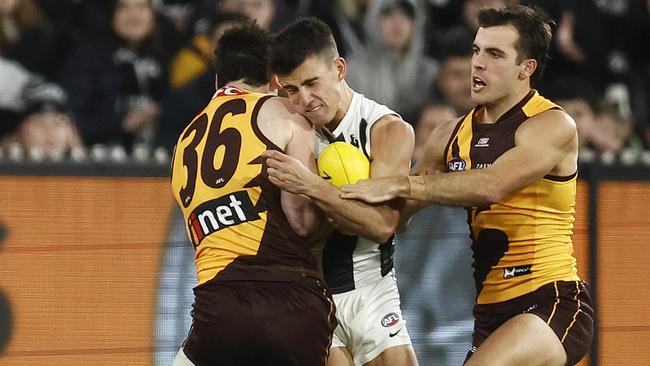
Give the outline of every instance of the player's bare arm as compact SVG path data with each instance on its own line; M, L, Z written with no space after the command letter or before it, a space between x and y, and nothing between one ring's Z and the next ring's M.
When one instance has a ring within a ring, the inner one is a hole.
M371 131L372 158L370 172L370 178L379 178L393 176L405 176L409 175L410 162L414 146L414 134L411 126L394 115L389 115L376 122ZM340 202L338 198L323 202L318 206L324 209L333 220L333 224L340 230L358 233L362 230L380 233L384 236L390 237L397 229L400 217L400 212L404 206L404 200L396 201L378 205L369 205L365 204L359 205L359 201L343 201L345 206L354 208L355 212L337 209ZM358 215L366 215L369 210L373 212L373 216L378 216L378 219L360 221ZM340 195L338 188L335 192Z
M420 158L411 171L411 175L415 176L432 175L440 174L446 171L446 165L444 159L444 151L447 143L455 127L460 121L459 119L454 119L438 126L431 132L427 139ZM400 218L397 231L401 232L405 230L414 214L421 209L426 207L427 203L419 200L406 199L405 205L400 213Z
M281 188L311 197L321 209L325 211L333 225L340 231L365 237L381 243L386 241L395 232L399 218L399 207L395 203L376 205L370 205L360 201L342 199L340 190L314 174L310 173L295 160L272 151L267 151L267 157L268 171L271 181ZM411 126L397 117L392 115L384 117L374 125L371 134L373 150L373 158L371 162L371 177L383 177L408 174L410 158L413 150L414 136Z
M265 102L260 111L260 128L263 134L278 146L285 146L286 154L300 162L309 172L316 172L317 170L313 153L314 145L314 130L310 123L302 116L294 111L288 102L281 98L271 98ZM292 229L302 236L307 236L314 233L320 227L322 215L313 202L307 197L283 190L281 194L281 203L285 214Z
M373 202L401 197L452 206L476 207L500 201L513 192L521 189L547 174L558 175L569 175L575 173L577 166L577 134L574 120L562 111L550 110L529 119L519 127L515 136L515 146L500 157L489 168L435 175L400 177L377 180L360 181L357 185L342 186L343 198L353 198Z

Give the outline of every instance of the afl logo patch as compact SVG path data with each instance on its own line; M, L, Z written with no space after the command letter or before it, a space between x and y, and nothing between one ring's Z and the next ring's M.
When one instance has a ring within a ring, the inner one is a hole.
M393 326L398 323L400 318L398 314L394 312L391 312L383 317L381 321L381 323L383 327L389 327Z
M464 171L466 168L466 163L463 159L459 158L456 157L447 162L448 170L449 171L451 172L456 171Z

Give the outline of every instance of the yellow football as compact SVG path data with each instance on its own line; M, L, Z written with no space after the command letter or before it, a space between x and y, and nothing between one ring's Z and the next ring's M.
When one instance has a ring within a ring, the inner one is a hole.
M362 151L350 144L345 142L338 141L330 144L320 153L317 161L318 171L320 176L336 186L339 187L346 184L353 184L362 179L368 179L370 175L370 165L369 161Z

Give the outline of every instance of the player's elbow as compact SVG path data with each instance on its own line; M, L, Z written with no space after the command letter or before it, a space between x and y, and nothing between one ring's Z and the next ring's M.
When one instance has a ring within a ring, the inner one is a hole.
M293 230L298 236L303 237L307 237L314 233L316 230L316 226L314 225L310 225L303 223L291 223L291 226Z
M395 231L397 233L403 233L408 227L412 219L412 217L409 217L409 218L402 220L401 219Z
M303 237L308 237L313 231L306 227L293 227L294 230L298 236Z
M287 220L290 226L294 232L298 235L302 237L307 237L311 235L316 232L319 227L319 222L320 216L313 214L305 213L302 215L293 215L287 216Z
M381 244L385 243L391 239L397 229L394 227L385 227L387 228L383 228L376 233L372 239L376 242Z
M396 219L388 222L383 222L373 226L370 237L369 238L378 243L384 243L391 239L393 235L394 235L398 228L399 223L396 216Z

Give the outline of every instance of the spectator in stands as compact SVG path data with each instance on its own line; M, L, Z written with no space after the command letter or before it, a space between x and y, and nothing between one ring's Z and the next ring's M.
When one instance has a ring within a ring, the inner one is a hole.
M162 15L166 17L180 34L189 35L192 30L191 16L195 9L195 5L196 1L188 0L159 0L154 4L156 5L155 9Z
M0 115L0 145L5 148L12 144L20 144L23 149L37 157L60 157L72 148L80 147L81 143L72 120L66 111L66 96L64 92L59 86L45 81L42 77L30 73L16 62L0 57Z
M225 12L238 13L243 14L248 18L256 21L257 24L266 29L271 29L276 15L276 0L220 0L218 6L220 11Z
M605 55L605 33L602 25L602 15L593 1L522 0L522 3L529 3L541 7L549 13L556 23L552 45L549 51L549 59L544 78L548 82L566 76L575 76L580 78L593 80L597 87L603 87L610 78L611 73L607 70Z
M617 77L619 83L623 83L628 90L629 107L631 113L630 118L634 122L637 133L643 138L643 142L646 148L650 148L650 47L639 46L647 43L650 38L650 3L646 0L622 0L618 1L611 1L597 2L603 15L600 28L605 30L611 29L616 31L603 32L604 39L598 38L599 42L606 44L608 49L607 61ZM626 108L624 97L616 103Z
M449 48L447 57L443 61L435 82L435 86L433 95L424 107L421 112L415 128L416 140L414 152L414 161L418 159L424 144L430 132L441 123L449 123L464 114L473 106L470 97L470 85L469 80L471 64L471 45L459 43L452 53Z
M249 19L254 19L262 28L273 30L277 29L287 22L286 15L288 11L284 1L272 0L198 0L192 22L195 24L205 17L206 14L221 13L236 13L245 15Z
M464 44L454 52L448 52L447 56L442 62L440 70L435 81L435 86L431 100L436 103L445 104L452 108L457 116L462 115L473 106L470 97L470 84L469 79L471 64L471 43L469 44Z
M478 28L478 13L481 8L498 8L517 1L515 0L464 0L451 2L447 5L445 10L435 9L430 11L443 13L443 15L434 13L429 16L433 21L429 24L428 39L429 46L428 53L438 59L443 59L447 57L448 48L456 48L455 42L459 42L463 44L469 43L470 50L475 33ZM448 19L440 19L444 17Z
M77 125L85 143L89 145L101 143L122 145L130 149L136 142L150 143L158 119L160 102L167 91L167 75L169 51L157 26L155 13L150 0L111 0L112 7L109 31L104 39L80 47L69 60L63 74L62 81L70 96L70 103Z
M182 86L171 90L163 101L161 114L156 139L156 145L164 147L171 151L176 143L178 136L188 122L199 112L214 93L216 84L213 63L213 57L218 37L227 29L245 19L242 15L231 13L216 13L212 19L211 31L209 33L211 38L205 42L212 45L209 51L211 53L201 55L195 54L195 62L183 61L190 58L191 45L185 48L187 54L179 53L172 65L172 72L186 72L185 66L194 64L198 67L203 67L199 74ZM172 80L182 78L172 74ZM202 52L208 52L205 48ZM188 74L182 77L187 78Z
M365 32L363 28L363 22L370 0L313 0L308 2L308 6L304 13L300 13L296 15L307 15L317 17L327 24L332 30L339 52L342 57L347 57L351 55L364 52Z
M179 88L203 74L207 73L212 77L214 76L213 63L214 52L218 39L225 30L239 20L244 19L244 16L234 13L214 13L210 18L208 23L203 26L203 30L199 29L196 35L192 37L189 41L173 58L170 65L170 85L171 89ZM206 104L202 102L200 105Z
M415 143L413 155L413 161L418 161L421 156L423 149L428 137L433 130L441 124L448 123L458 116L458 115L454 109L448 105L443 103L432 103L424 107L415 128Z
M370 98L395 110L412 123L431 93L438 66L435 60L427 57L423 51L423 27L425 20L423 12L417 10L415 2L410 0L378 0L372 2L366 16L367 51L361 54L352 55L348 61L349 71L347 79L351 87Z
M640 142L634 134L631 121L625 118L613 108L607 104L591 83L578 78L563 78L549 83L544 92L552 98L575 119L579 140L579 151L584 154L589 150L598 153L608 152L617 153L626 147L640 148Z
M39 74L52 81L59 71L60 36L58 30L50 24L41 10L36 0L1 0L0 5L0 56L16 61L29 72Z

